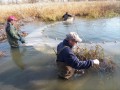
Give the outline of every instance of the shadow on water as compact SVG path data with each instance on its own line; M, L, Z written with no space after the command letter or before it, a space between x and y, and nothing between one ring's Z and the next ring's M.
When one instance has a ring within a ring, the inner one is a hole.
M21 51L23 52L20 52L20 48L13 48L10 50L11 52L12 59L18 67L22 70L26 69L25 68L25 65L22 60L22 57L25 51L25 49Z
M9 69L9 63L7 67L8 67L6 71L0 72L0 85L1 89L0 90L17 90L15 89L20 90L18 89L23 90L29 89L30 90L31 87L35 85L31 85L35 82L38 81L42 83L42 81L45 81L44 85L46 83L47 83L46 81L54 80L57 79L56 70L55 70L53 61L54 55L50 54L45 54L45 53L41 51L37 51L32 47L22 47L18 48L12 49L9 51L11 52L11 56L13 61L10 61L10 63L14 61L14 64L15 62L16 66L15 65L11 65ZM6 62L5 65L7 65ZM5 67L0 67L3 68ZM40 48L42 48L41 46ZM32 54L34 55L31 55Z

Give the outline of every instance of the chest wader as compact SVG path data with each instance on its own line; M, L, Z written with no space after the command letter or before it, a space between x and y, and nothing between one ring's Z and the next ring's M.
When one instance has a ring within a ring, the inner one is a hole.
M57 65L58 69L58 75L59 77L64 79L68 79L74 75L75 71L75 69L70 66L67 65L63 62L58 61L60 60L56 60ZM57 56L66 48L69 46L65 46L60 50L61 51L57 53Z
M11 47L11 48L15 48L19 47L18 40L14 39L10 37L11 38L8 38L8 41ZM10 36L6 36L8 37Z

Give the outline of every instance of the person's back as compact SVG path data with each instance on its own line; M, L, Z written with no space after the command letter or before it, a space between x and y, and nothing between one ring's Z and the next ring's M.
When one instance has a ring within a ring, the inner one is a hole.
M57 48L57 58L56 63L57 61L58 70L59 72L58 73L59 77L64 79L68 79L74 75L75 69L66 64L67 57L65 56L68 55L70 48L66 43L66 40L65 40L59 44Z

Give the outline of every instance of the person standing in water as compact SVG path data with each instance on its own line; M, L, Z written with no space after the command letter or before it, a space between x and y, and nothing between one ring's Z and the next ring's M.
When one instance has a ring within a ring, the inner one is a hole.
M7 34L7 38L9 43L12 48L16 48L20 46L19 45L18 41L20 41L23 45L25 42L25 41L18 31L16 27L15 28L16 21L17 23L17 18L14 16L9 16L7 20L7 24L5 29Z
M63 79L68 79L72 77L75 73L76 71L80 71L82 69L87 69L94 65L94 64L99 65L99 61L98 59L92 60L80 61L77 57L73 52L72 49L77 43L77 42L81 42L82 40L78 35L78 34L74 32L71 32L65 36L67 37L62 41L64 42L59 43L57 47L57 59L56 61L58 69L58 76Z
M73 16L67 13L69 12L66 12L62 17L65 22L69 17L71 17Z

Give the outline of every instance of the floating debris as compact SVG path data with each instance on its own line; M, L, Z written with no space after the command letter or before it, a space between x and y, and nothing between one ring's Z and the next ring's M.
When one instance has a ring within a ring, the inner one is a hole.
M105 41L101 42L104 44L105 44Z
M46 31L44 30L43 28L42 32Z
M117 65L113 62L112 58L107 56L107 58L104 53L104 49L99 45L96 45L96 46L89 49L87 48L79 48L81 47L74 49L74 51L75 55L81 60L83 61L88 60L98 59L100 61L100 65L98 66L99 65L94 65L91 69L91 70L103 72L109 73L114 72Z
M6 33L2 33L0 36L0 41L2 41L6 39L7 38Z
M57 40L57 38L54 39Z
M93 42L90 42L91 45Z
M50 38L48 36L45 37Z
M44 36L48 39L50 37L46 35Z
M23 31L21 32L21 36L25 37L29 34L27 32Z
M114 42L117 43L117 41Z
M5 56L5 52L4 54L1 50L0 53L0 57L1 57Z

